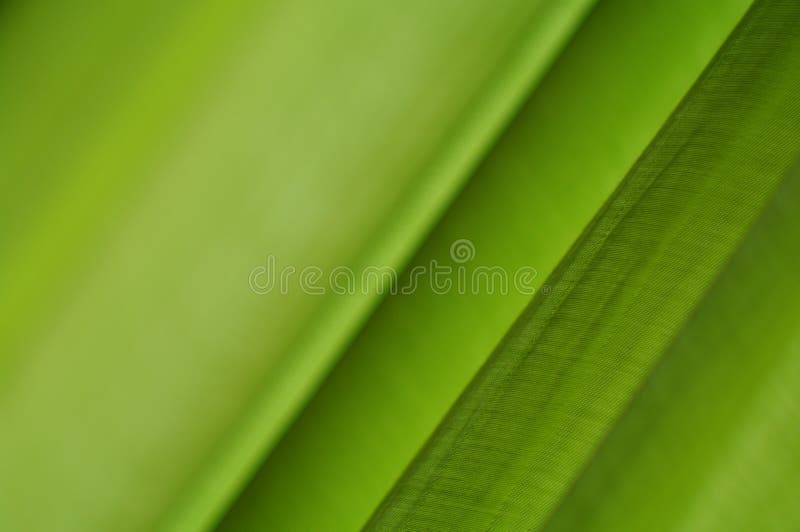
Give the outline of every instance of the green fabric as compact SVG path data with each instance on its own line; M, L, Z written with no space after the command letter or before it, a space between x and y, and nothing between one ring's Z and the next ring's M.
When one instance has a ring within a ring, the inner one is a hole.
M758 1L692 90L548 281L553 291L538 296L526 310L448 414L370 520L369 529L529 529L541 526L588 463L638 388L687 321L767 201L770 193L800 152L800 35L797 24L800 5L788 0ZM627 501L620 501L617 516L626 511ZM646 490L641 482L630 490Z
M450 243L468 235L476 248L475 265L499 265L511 271L522 265L532 265L539 273L534 285L540 286L706 65L747 7L743 1L717 2L714 10L695 0L678 1L652 6L636 0L604 0L596 7L513 122L412 261L411 267L428 265L432 259L455 267L449 256ZM413 294L390 296L378 309L229 512L221 528L231 530L278 529L282 530L355 529L363 524L530 298L512 290L507 294L435 294L426 284ZM659 64L659 69L643 70L647 64Z

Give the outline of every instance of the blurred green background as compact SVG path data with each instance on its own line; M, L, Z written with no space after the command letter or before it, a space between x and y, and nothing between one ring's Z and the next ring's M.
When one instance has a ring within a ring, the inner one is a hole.
M2 530L199 530L220 525L231 530L351 530L365 524L532 298L526 294L436 294L426 285L409 295L387 295L374 286L350 295L310 295L295 285L286 293L255 294L248 279L272 254L280 265L348 268L387 265L404 274L433 260L452 265L450 243L467 238L476 248L476 264L535 268L541 288L583 233L598 224L606 203L751 6L749 0L500 0L379 2L364 0L7 1L0 3L0 513ZM786 72L787 82L774 90L777 103L796 75L797 9L790 0L760 0L751 19L785 33L783 49L757 34L752 49L770 45L776 53L756 56L754 72ZM763 197L785 167L783 160L753 164L751 184ZM752 218L732 216L726 235L743 235L765 202L751 204ZM745 120L739 146L747 155L760 149ZM797 105L786 103L781 127L795 132ZM708 160L730 157L730 148L703 153ZM753 91L738 98L763 98L754 73ZM564 495L569 483L552 487L555 500ZM777 145L791 161L795 146ZM680 268L697 261L679 256ZM681 301L687 316L695 304Z

